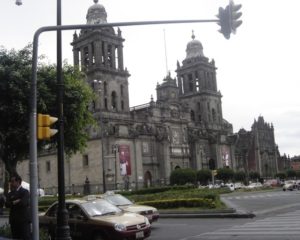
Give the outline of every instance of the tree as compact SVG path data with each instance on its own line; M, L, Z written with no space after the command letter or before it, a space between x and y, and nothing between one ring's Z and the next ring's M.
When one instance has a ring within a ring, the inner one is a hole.
M276 173L275 177L281 180L287 179L286 178L287 176L285 172L280 172Z
M296 177L296 171L292 169L290 169L286 171L287 177L287 178L292 179Z
M246 175L244 171L238 171L234 173L234 180L237 182L244 182L246 178Z
M199 181L201 185L207 185L208 181L211 179L212 175L211 171L208 169L200 169L202 170L198 170L197 173L197 181Z
M16 171L16 166L18 161L28 158L29 148L29 107L32 59L32 47L28 46L19 51L0 48L0 149L0 157L5 164L6 169L10 175ZM92 90L85 81L85 76L77 69L64 63L63 69L64 87L65 92L64 101L64 117L65 153L69 156L84 149L88 140L87 127L94 123L93 114L87 109L93 99L94 95ZM56 65L39 64L38 69L37 87L38 91L37 112L49 114L52 116L57 116L57 108L56 97L57 93L56 76ZM39 149L43 147L45 144L55 146L56 144L55 137L49 142L39 142Z
M223 180L225 183L229 181L227 180L229 180L233 179L234 175L234 171L232 169L225 167L226 168L221 168L217 170L217 179Z
M254 181L258 181L260 178L260 174L258 172L252 171L249 173L249 176L250 180Z

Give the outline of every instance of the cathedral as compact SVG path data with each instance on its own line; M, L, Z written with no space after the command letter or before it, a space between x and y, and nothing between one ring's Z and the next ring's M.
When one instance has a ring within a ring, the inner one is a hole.
M128 85L130 77L129 70L124 66L123 55L124 40L121 30L110 27L106 27L99 30L91 29L74 33L72 42L74 62L86 75L86 81L96 93L97 97L90 107L100 127L89 129L90 140L84 154L77 154L65 160L65 179L66 191L70 193L81 192L84 184L88 181L92 193L107 189L140 188L168 184L170 175L173 170L180 168L206 169L227 167L235 170L256 171L266 177L278 172L278 149L275 143L274 130L273 126L265 123L262 117L255 121L250 132L241 129L238 133L234 134L232 125L222 117L222 95L217 86L216 69L215 62L204 55L202 43L195 38L194 32L186 47L186 57L181 62L177 62L176 77L172 78L169 73L156 87L156 102L152 97L150 102L132 108L129 104L129 94ZM57 168L56 155L50 152L38 156L38 164L39 186L45 189L45 193L52 194L57 193ZM96 2L88 10L86 18L88 24L107 23L107 13L103 5ZM29 176L28 162L24 161L18 165L18 171L26 181Z

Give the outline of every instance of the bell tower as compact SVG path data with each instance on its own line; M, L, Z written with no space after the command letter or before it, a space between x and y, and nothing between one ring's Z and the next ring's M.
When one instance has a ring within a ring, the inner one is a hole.
M179 91L179 99L188 106L190 112L191 118L195 125L205 124L209 128L214 128L221 125L223 121L222 112L221 93L217 90L216 69L214 60L209 61L209 59L204 56L202 43L195 39L194 33L192 33L192 40L187 44L186 53L186 57L182 62L182 66L177 61L177 76Z
M129 104L128 81L129 74L123 63L123 44L124 40L122 37L121 30L117 28L117 34L113 27L104 27L100 29L93 29L81 30L79 34L75 32L73 36L73 41L71 44L73 47L73 53L74 65L79 67L87 76L87 80L88 82L94 90L99 92L99 97L93 107L95 111L100 110L124 113L124 112L129 113ZM98 0L94 0L94 4L89 8L86 16L87 24L94 24L107 23L107 14L103 5L98 4Z

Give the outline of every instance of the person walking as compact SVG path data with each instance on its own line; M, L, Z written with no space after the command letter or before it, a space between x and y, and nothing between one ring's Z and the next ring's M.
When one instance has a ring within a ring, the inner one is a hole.
M9 222L13 239L31 240L30 225L30 212L29 208L30 202L30 198L29 191L21 186L22 179L19 175L15 174L10 177L10 190L11 190L8 194L6 199L5 206L10 209L9 218Z

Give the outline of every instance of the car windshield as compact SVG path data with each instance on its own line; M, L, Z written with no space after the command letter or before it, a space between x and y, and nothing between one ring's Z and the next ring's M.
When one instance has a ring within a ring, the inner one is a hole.
M104 199L117 206L132 205L133 203L128 199L121 195L117 195L119 194L115 195L106 195L105 194Z
M91 216L98 216L112 214L120 213L121 211L121 210L109 202L102 199L100 199L93 201L89 201L82 204L82 206L87 213Z

